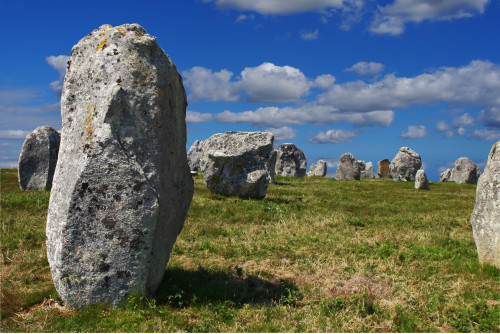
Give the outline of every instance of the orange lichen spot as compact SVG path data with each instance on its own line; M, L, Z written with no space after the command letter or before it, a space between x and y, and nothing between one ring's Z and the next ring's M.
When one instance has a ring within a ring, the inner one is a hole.
M86 141L89 142L90 142L93 136L94 129L93 128L91 122L92 124L92 112L95 108L95 104L92 103L87 106L87 115L85 127Z
M107 39L103 39L100 43L98 47L94 50L97 51L101 50L100 49L104 48L107 41Z

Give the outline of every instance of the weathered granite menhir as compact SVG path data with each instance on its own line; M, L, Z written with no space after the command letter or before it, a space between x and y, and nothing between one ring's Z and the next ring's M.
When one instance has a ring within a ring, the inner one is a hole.
M420 155L408 147L401 147L399 151L391 162L389 168L389 178L391 178L395 181L414 181L417 171L421 168L422 164Z
M303 151L294 144L290 143L284 143L279 146L277 150L277 154L275 170L276 175L291 177L306 177L307 161Z
M448 168L440 174L439 175L440 180L441 182L445 182L450 181L452 169Z
M428 179L424 170L421 169L417 171L415 178L415 186L414 184L415 189L418 189L429 190L429 184Z
M382 159L384 160L380 160L377 164L377 173L380 178L389 178L389 174L390 162L388 159Z
M207 187L214 193L259 199L265 197L271 177L270 165L272 162L273 146L274 136L269 132L241 132L232 131L228 132L216 134L201 142L200 149L201 149L200 168L204 178Z
M360 166L358 162L354 156L350 153L345 153L340 156L340 160L339 165L336 172L336 180L360 180L361 172Z
M60 142L60 135L52 126L41 126L28 134L23 144L19 158L18 167L18 178L20 187L24 190L47 189L51 187L54 173L57 161Z
M186 157L186 130L185 117L187 100L181 77L173 63L153 38L138 24L115 26L103 25L82 39L73 47L67 68L61 100L62 126L61 145L50 199L46 230L48 258L54 283L62 299L68 306L78 308L97 303L105 303L116 306L122 303L132 294L153 295L159 286L174 243L183 226L193 193L193 184Z
M318 160L316 164L311 164L309 171L307 174L307 176L325 176L327 173L327 165L325 161L323 160Z
M198 171L200 168L201 148L201 142L197 139L192 145L187 153L187 157L189 166L191 171Z
M462 183L473 184L477 184L479 178L481 174L481 170L473 161L465 157L463 157L456 160L453 167L449 181L453 181L458 184L464 184Z
M471 217L471 223L474 237L477 248L480 263L490 264L500 268L500 140L493 145L490 152L486 166L483 173L479 178L477 185L475 205Z

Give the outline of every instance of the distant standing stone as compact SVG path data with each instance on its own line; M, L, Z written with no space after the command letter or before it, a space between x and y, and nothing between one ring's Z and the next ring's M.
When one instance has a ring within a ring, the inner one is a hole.
M451 175L452 170L449 168L447 169L439 175L440 180L441 182L445 182L450 181Z
M389 177L396 181L415 181L415 175L422 165L421 159L420 155L411 149L407 147L401 147L399 151L391 162L389 169Z
M500 140L492 146L484 172L480 177L477 185L476 194L475 206L471 216L471 224L480 262L490 264L500 268Z
M391 162L387 159L382 159L384 160L380 160L377 164L377 173L380 178L388 178L390 163Z
M201 155L200 142L199 140L196 140L188 151L187 156L188 163L191 171L198 171L200 168L200 159Z
M424 170L421 169L417 171L415 178L415 189L420 189L429 190L429 183L426 174Z
M481 176L481 171L479 167L471 160L465 157L463 157L456 160L454 164L453 170L451 172L451 176L450 181L453 181L458 184L468 183L469 184L477 184L480 174Z
M336 172L336 180L360 180L360 167L357 161L351 153L344 153L340 158L340 162Z
M28 134L23 144L19 158L18 169L18 178L21 189L25 190L42 189L51 188L53 177L57 161L60 142L60 136L58 132L50 126L41 126Z
M307 176L325 176L327 172L327 165L325 161L323 160L318 160L316 165L313 163L310 167L309 171L307 174Z
M82 39L73 47L66 74L61 99L62 128L61 145L50 199L46 230L48 258L54 284L63 301L70 307L79 308L98 303L105 303L116 307L126 301L131 294L153 295L159 286L175 240L182 228L193 194L193 183L186 157L186 132L185 117L187 101L182 79L173 63L153 38L138 24L115 26L103 25Z
M306 158L302 150L295 145L291 143L284 143L279 146L277 150L277 158L275 171L277 175L283 176L296 177L306 177L307 162Z
M269 164L270 164L270 175L271 179L270 182L273 183L274 183L275 174L275 170L277 157L277 150L273 149L273 151L272 151Z
M366 163L365 167L365 171L364 175L361 175L361 177L370 178L375 178L375 177L373 173L373 163L370 161Z
M203 174L207 186L212 192L227 195L234 195L242 197L261 198L265 197L269 183L271 179L270 166L274 138L271 132L239 132L231 131L229 132L216 134L203 141L201 147L202 155L200 161L200 168Z

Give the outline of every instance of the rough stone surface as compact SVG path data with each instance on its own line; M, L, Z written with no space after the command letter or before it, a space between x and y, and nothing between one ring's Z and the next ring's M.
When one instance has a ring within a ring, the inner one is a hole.
M201 149L200 150L201 145L199 140L196 140L190 148L187 154L187 158L189 166L191 171L199 171L200 167Z
M477 184L480 174L481 176L481 171L479 167L472 161L467 158L463 157L456 160L452 169L451 174L450 181L453 181L458 184L468 183L469 184Z
M274 150L273 148L270 159L270 175L271 179L270 182L273 183L274 183L275 171L277 156L277 150Z
M340 162L336 172L336 180L359 180L361 172L360 164L358 162L351 153L344 153L340 158Z
M276 174L281 176L298 177L306 177L307 162L306 158L302 150L295 145L291 143L284 143L279 146L277 150L277 158L275 170Z
M452 170L449 168L447 169L439 175L440 181L445 182L450 181L451 175Z
M429 184L428 179L424 170L421 169L417 171L415 178L415 189L420 189L429 190Z
M161 282L170 253L178 234L181 230L193 195L193 183L186 157L186 131L185 116L187 101L181 77L173 63L156 42L141 26L134 24L115 27L104 25L82 39L73 47L65 78L61 101L62 125L61 145L50 198L46 232L48 258L55 287L67 306L78 308L97 303L104 303L116 306L124 302L130 294L153 295Z
M202 156L200 160L200 167L204 177L206 185L212 192L227 195L236 195L242 197L261 198L265 197L269 183L271 179L270 166L271 158L273 151L273 146L274 136L269 132L233 132L229 132L216 134L203 141L201 146Z
M21 189L25 190L42 189L51 188L53 177L57 161L60 142L60 136L58 132L50 126L41 126L28 134L23 144L19 158L18 169L18 178Z
M399 151L391 162L389 169L389 177L396 181L415 181L415 175L422 165L422 163L420 155L411 149L407 147L401 147Z
M367 162L365 166L365 170L364 175L361 175L361 177L370 178L375 178L375 177L373 173L373 164L370 160L370 162Z
M475 206L471 215L471 223L474 237L477 248L480 263L488 263L500 268L500 140L492 146L484 172L480 177L477 184Z
M326 162L322 160L318 160L316 165L313 163L310 167L309 171L307 174L307 176L325 176L327 172L327 166Z
M377 173L380 178L389 178L389 173L390 161L387 159L382 159L384 160L380 160L377 164Z

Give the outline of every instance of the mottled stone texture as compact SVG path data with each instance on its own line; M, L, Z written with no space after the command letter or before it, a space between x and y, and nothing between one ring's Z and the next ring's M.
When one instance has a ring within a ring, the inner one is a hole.
M361 170L360 165L353 155L350 153L344 153L340 158L340 162L336 172L336 180L360 180Z
M229 132L216 134L203 141L201 145L201 152L200 167L207 186L212 192L227 195L234 195L242 197L261 198L265 197L269 183L271 179L270 164L273 151L273 146L274 136L269 132L233 132Z
M439 175L440 181L445 182L449 181L451 177L451 169L449 168L440 174Z
M399 151L391 162L389 169L389 177L396 181L415 181L415 175L422 165L422 163L420 155L411 149L407 147L401 147Z
M201 154L200 141L196 140L190 148L187 154L188 163L191 171L198 171L200 168L200 160Z
M377 173L380 178L387 178L389 177L389 173L390 161L387 159L382 159L384 160L380 160L377 164Z
M451 174L450 181L453 181L458 184L468 183L469 184L477 184L479 178L481 174L481 170L474 162L467 158L463 157L456 160L452 169Z
M68 306L78 308L101 302L116 306L125 301L130 294L153 295L161 282L170 253L177 236L181 230L193 195L193 184L186 157L186 135L185 114L187 101L181 77L173 63L156 42L141 26L135 24L115 27L104 25L82 39L73 47L67 69L61 100L62 126L61 145L50 199L46 233L48 258L54 283L62 299Z
M375 177L373 173L373 163L370 161L365 164L365 169L364 174L361 174L361 177L370 178L375 178Z
M274 150L272 151L269 164L270 164L270 182L273 183L274 183L275 172L277 156L277 150L272 149Z
M20 187L24 190L42 189L51 188L53 177L57 161L60 142L60 136L58 132L50 126L41 126L28 134L23 144L19 158L18 169L18 178Z
M277 150L277 158L275 170L276 174L281 176L298 177L306 177L307 162L306 158L302 150L295 145L291 143L284 143L279 146Z
M323 160L318 160L316 164L313 163L310 167L309 171L307 174L307 176L325 176L327 173L327 165L325 161Z
M484 172L480 177L477 185L475 205L471 217L471 224L480 262L490 264L500 268L500 140L492 146Z
M429 190L429 184L428 179L424 170L421 169L417 171L415 178L415 186L414 184L415 189L420 189Z

